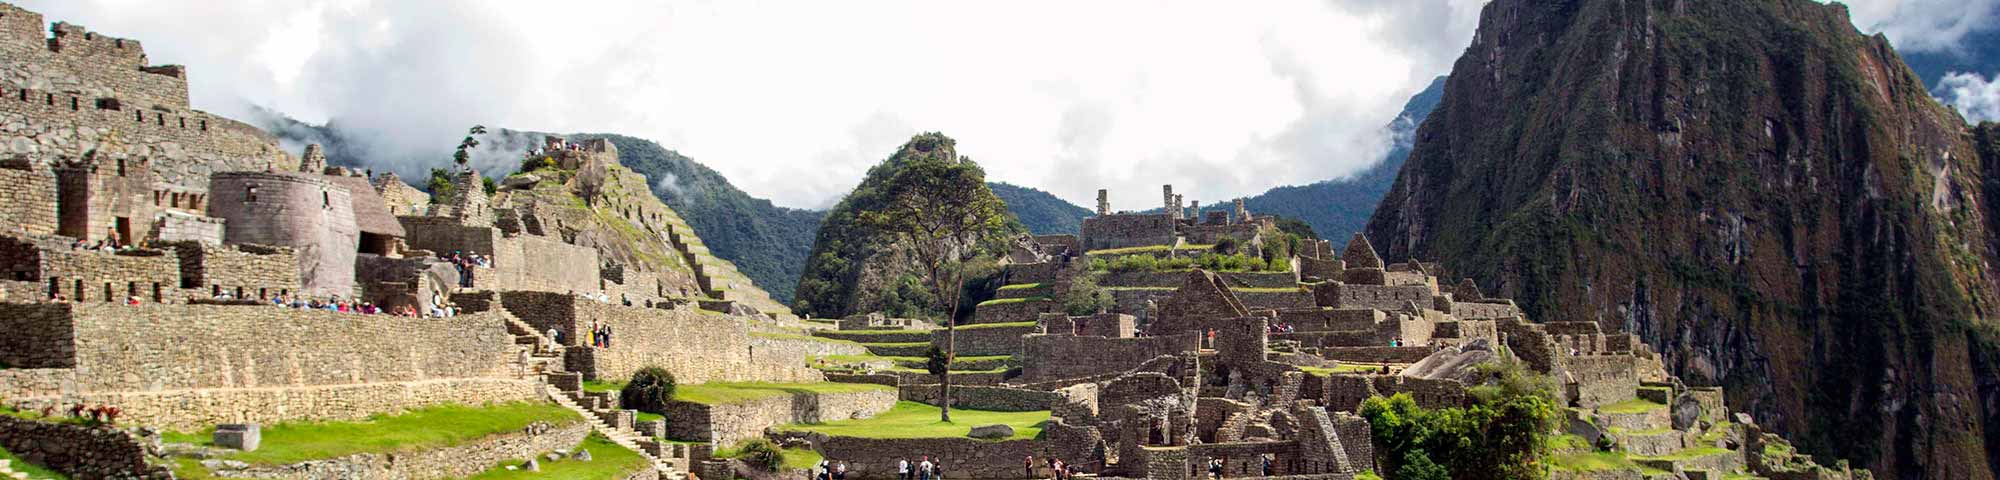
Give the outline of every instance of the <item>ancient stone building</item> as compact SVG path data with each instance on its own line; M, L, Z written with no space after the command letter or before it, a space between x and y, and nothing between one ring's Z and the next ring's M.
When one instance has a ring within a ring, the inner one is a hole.
M354 266L361 239L350 191L322 176L291 172L225 172L213 176L210 190L209 214L227 221L224 239L227 244L258 244L290 247L296 252L303 293L316 296L352 296L354 289Z

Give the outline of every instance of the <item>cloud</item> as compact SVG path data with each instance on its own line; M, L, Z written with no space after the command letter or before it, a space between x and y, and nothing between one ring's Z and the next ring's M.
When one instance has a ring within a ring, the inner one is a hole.
M1883 34L1902 52L1958 52L1965 46L1961 43L1970 33L1992 29L2000 17L2000 0L1848 0L1843 2L1848 6L1851 18L1856 27L1865 32Z
M1945 96L1939 100L1956 108L1968 122L1975 123L1990 121L2000 121L2000 82L1992 81L1976 73L1950 73L1941 79L1938 91Z
M187 64L197 107L249 120L260 105L309 122L332 122L341 149L409 177L448 163L450 150L469 125L557 132L617 132L651 139L715 168L744 190L789 207L825 207L838 200L874 164L917 131L940 131L959 139L960 150L984 164L991 179L1046 189L1077 204L1093 204L1096 188L1111 188L1115 198L1153 198L1163 182L1205 203L1352 174L1379 160L1393 133L1386 129L1404 100L1446 69L1470 40L1482 0L1376 0L1185 3L1152 1L960 3L896 0L860 3L807 1L737 2L598 0L557 8L526 0L446 1L339 0L159 2L136 0L20 0L22 6L111 35L143 39L153 62ZM504 169L519 152L497 145L476 152L474 164Z

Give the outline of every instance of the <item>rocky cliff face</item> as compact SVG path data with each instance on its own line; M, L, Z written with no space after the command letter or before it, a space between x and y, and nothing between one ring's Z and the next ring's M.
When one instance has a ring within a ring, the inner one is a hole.
M1994 128L1969 131L1957 114L1936 103L1885 40L1856 33L1843 7L1802 0L1698 0L1552 1L1496 0L1485 8L1477 36L1453 70L1440 105L1418 131L1412 154L1368 226L1368 234L1391 258L1433 260L1519 301L1536 321L1591 320L1638 334L1665 354L1670 369L1692 383L1723 385L1734 404L1823 459L1846 458L1892 478L1992 478L1997 457L1987 448L2000 404L1991 312L1996 308L1994 202L2000 201Z

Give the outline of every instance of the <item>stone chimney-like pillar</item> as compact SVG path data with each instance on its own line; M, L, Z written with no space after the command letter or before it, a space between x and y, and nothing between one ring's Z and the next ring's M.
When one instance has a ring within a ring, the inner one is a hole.
M1239 221L1246 222L1250 221L1250 217L1243 198L1238 198L1234 200L1234 206L1235 214Z
M1110 205L1108 199L1108 189L1099 189L1097 193L1097 215L1101 216L1110 215Z
M1163 213L1167 214L1172 219L1178 220L1180 217L1180 213L1175 203L1175 197L1171 184L1163 186Z
M326 166L326 157L320 144L309 144L305 148L299 170L304 173L318 175L324 173Z

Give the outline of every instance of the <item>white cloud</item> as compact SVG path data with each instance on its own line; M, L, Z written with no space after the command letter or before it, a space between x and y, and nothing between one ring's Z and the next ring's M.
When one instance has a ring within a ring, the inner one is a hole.
M1848 5L1851 19L1857 28L1865 32L1885 34L1900 52L1954 52L1963 47L1961 40L1972 32L1991 29L2000 18L2000 0L1844 0L1844 4Z
M1047 189L1077 204L1093 204L1095 188L1112 188L1116 208L1151 208L1163 182L1205 203L1353 173L1380 158L1392 135L1384 129L1407 98L1447 68L1469 41L1482 0L1374 0L1187 3L1138 0L1096 2L739 2L608 0L551 8L544 2L343 0L259 1L21 0L22 6L111 35L143 39L153 62L188 64L197 107L244 119L257 104L311 121L331 120L373 161L411 172L448 162L448 150L470 124L548 131L617 132L656 140L720 171L739 187L787 206L824 207L838 199L866 170L917 131L940 131L959 139L960 150L986 165L990 178Z
M2000 121L2000 82L1992 81L1976 73L1950 73L1941 79L1938 91L1945 96L1940 100L1956 108L1968 122Z

